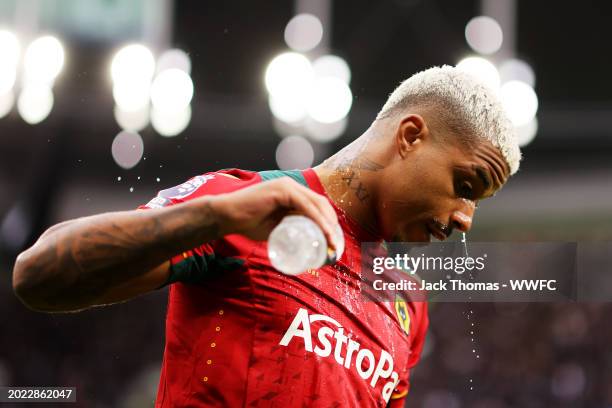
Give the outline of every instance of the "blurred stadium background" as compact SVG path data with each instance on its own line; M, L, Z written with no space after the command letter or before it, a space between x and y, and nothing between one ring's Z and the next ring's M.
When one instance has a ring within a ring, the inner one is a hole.
M253 170L308 167L358 136L369 124L391 90L406 76L433 65L460 64L496 85L521 134L525 158L522 169L494 199L481 205L469 240L509 240L610 241L612 237L612 82L609 78L610 55L605 43L612 35L612 2L544 2L509 0L352 0L240 1L210 2L191 0L1 0L0 9L0 385L75 385L82 407L134 407L153 406L162 351L166 290L127 303L73 315L41 315L26 310L14 297L10 285L13 260L48 226L61 220L106 211L129 209L146 202L160 189L175 185L194 175L221 168L239 167ZM431 307L431 328L423 358L415 372L406 406L427 408L612 407L612 306L604 303L566 304L438 304Z

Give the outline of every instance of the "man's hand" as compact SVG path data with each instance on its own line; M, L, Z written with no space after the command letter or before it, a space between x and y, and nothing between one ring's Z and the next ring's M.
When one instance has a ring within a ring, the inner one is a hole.
M217 218L221 236L232 233L241 234L256 240L265 240L273 229L284 216L290 213L299 213L308 217L318 224L324 233L328 242L333 246L334 231L338 222L336 214L328 199L305 187L288 177L285 177L271 181L265 182L234 192L213 197L209 204Z

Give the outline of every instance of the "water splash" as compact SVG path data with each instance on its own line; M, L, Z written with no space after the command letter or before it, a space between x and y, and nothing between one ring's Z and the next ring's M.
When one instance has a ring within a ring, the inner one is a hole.
M470 328L469 332L471 343L473 347L472 352L476 359L480 358L478 351L477 340L475 334L475 318L473 309L470 309L466 316L467 320L470 321ZM469 256L467 244L467 237L465 232L463 232L461 237L461 241L463 248L464 255L467 259ZM472 391L474 390L474 384L473 379L469 378L469 390ZM468 279L471 281L475 280L471 270L468 273ZM472 297L470 295L468 298L468 305L470 305Z
M467 237L465 232L463 232L462 235L461 241L463 244L464 252L466 257L470 256L468 254L467 241Z

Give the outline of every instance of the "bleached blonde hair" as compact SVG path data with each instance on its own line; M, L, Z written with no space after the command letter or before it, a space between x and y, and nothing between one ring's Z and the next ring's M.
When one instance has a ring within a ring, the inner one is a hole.
M475 77L455 67L446 65L439 67L433 67L418 73L405 80L393 91L377 116L376 120L390 117L410 107L422 106L435 109L435 115L444 124L464 138L478 138L487 140L499 149L510 168L512 175L518 170L521 158L521 154L515 134L515 128L507 116L499 99L494 91Z

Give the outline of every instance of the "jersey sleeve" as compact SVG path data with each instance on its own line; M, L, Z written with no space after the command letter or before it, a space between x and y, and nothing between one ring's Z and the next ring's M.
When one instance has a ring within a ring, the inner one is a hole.
M404 407L406 397L410 389L410 377L412 369L416 366L420 359L424 344L429 323L427 302L415 302L411 304L414 306L414 320L416 324L411 324L412 338L410 353L407 364L408 371L406 376L399 381L389 400L388 407L393 408L399 408Z
M157 195L146 204L139 206L138 209L150 209L161 208L179 204L204 196L226 193L240 188L243 183L240 179L218 172L195 176L179 185L159 191ZM195 284L199 283L210 277L218 260L216 254L217 241L212 241L175 255L170 260L170 274L168 279L160 288L176 282Z
M138 207L140 209L149 209L166 207L188 201L204 195L217 194L225 192L229 188L228 183L224 176L221 176L217 173L208 173L193 177L181 184L170 188L159 191L157 195L147 203Z

